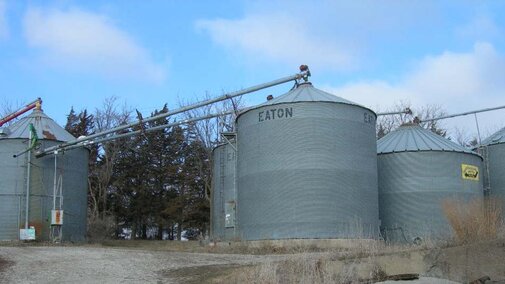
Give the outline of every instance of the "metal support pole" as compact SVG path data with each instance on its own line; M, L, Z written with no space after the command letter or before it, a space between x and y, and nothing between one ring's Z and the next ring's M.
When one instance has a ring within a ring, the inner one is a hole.
M56 203L57 185L57 159L58 151L54 151L54 175L53 192L53 210L56 210Z
M25 229L28 229L29 217L29 207L30 191L30 187L31 167L31 155L32 155L31 151L28 151L27 164L27 174L26 191L26 195L25 214ZM30 131L28 143L28 147L30 147L30 145L32 138L32 132Z
M478 142L480 146L481 144L481 137L480 130L477 117L477 113L474 113L475 120L478 136Z

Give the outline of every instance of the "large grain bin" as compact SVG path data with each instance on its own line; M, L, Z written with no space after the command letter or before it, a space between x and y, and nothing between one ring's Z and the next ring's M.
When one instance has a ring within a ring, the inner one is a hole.
M307 238L375 238L378 230L378 205L375 127L376 115L373 111L349 101L315 88L309 83L304 83L287 93L243 112L237 117L238 149L238 204L237 209L239 236L244 240Z
M482 143L481 150L484 157L487 168L484 172L485 179L486 181L485 186L489 188L489 196L494 199L495 198L501 200L502 217L505 219L505 128L503 128L486 139Z
M213 169L211 214L212 228L212 239L216 241L227 241L234 240L236 236L236 219L235 215L236 203L236 183L235 179L236 167L236 151L235 140L231 139L228 142L217 146L213 151Z
M411 242L420 239L428 239L436 240L450 237L452 230L443 209L443 204L465 202L476 199L479 203L483 197L483 186L481 175L482 159L478 154L415 124L404 124L378 141L377 145L378 157L379 187L379 209L382 229L385 237L392 241Z
M58 125L40 110L34 110L31 114L21 119L12 125L2 129L4 135L0 136L0 169L2 173L0 191L0 240L19 240L19 229L24 228L25 222L27 171L28 155L31 155L30 189L28 215L28 225L36 228L36 239L41 240L48 240L50 235L51 213L53 206L54 156L52 155L37 159L33 154L26 153L15 158L12 157L26 149L30 132L29 128L30 122L35 128L42 148L56 145L75 138ZM57 155L57 174L62 177L63 193L63 208L64 212L63 225L63 240L78 241L84 240L86 235L88 159L89 153L88 149L81 148Z

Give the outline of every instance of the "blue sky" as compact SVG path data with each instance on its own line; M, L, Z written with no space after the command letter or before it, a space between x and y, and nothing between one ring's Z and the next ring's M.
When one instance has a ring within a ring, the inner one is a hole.
M408 101L415 106L438 104L451 113L505 104L505 2L501 1L180 1L26 1L0 0L0 102L18 105L42 96L44 111L62 125L71 106L78 110L99 108L106 97L115 96L122 102L147 114L166 103L172 108L176 108L178 101L194 101L202 98L206 92L213 96L297 73L299 64L309 64L313 75L312 81L316 87L378 110L384 110L401 101ZM485 134L505 125L503 110L479 115L482 130ZM247 104L259 103L269 94L279 95L290 89L291 83L247 96ZM467 129L469 136L476 131L472 116L444 121L451 132L457 127Z

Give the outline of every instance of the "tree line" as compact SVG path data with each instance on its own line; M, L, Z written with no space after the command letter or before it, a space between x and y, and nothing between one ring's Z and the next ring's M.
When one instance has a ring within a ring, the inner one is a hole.
M209 121L170 127L150 132L142 131L151 127L167 124L178 119L168 117L140 124L117 133L121 134L140 130L141 134L106 142L91 146L89 164L88 225L91 238L125 237L125 233L132 238L147 239L181 239L184 235L188 238L205 237L208 231L210 214L211 156L213 147L219 142L218 129L223 123ZM72 107L68 115L65 129L76 137L86 136L119 126L141 118L132 111L118 105L115 98L105 100L103 107L91 114L86 110L81 110L78 114ZM167 104L150 114L153 116L168 112ZM205 108L199 112L213 112L215 108ZM201 114L193 112L186 114L186 118ZM229 118L220 121L230 122Z

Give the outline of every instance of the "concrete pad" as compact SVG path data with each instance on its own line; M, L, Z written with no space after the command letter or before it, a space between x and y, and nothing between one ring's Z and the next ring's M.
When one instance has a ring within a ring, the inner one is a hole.
M381 283L382 284L461 284L460 282L456 282L445 279L429 277L421 277L417 280L403 281L389 281L391 280L381 282L377 282L377 284Z

